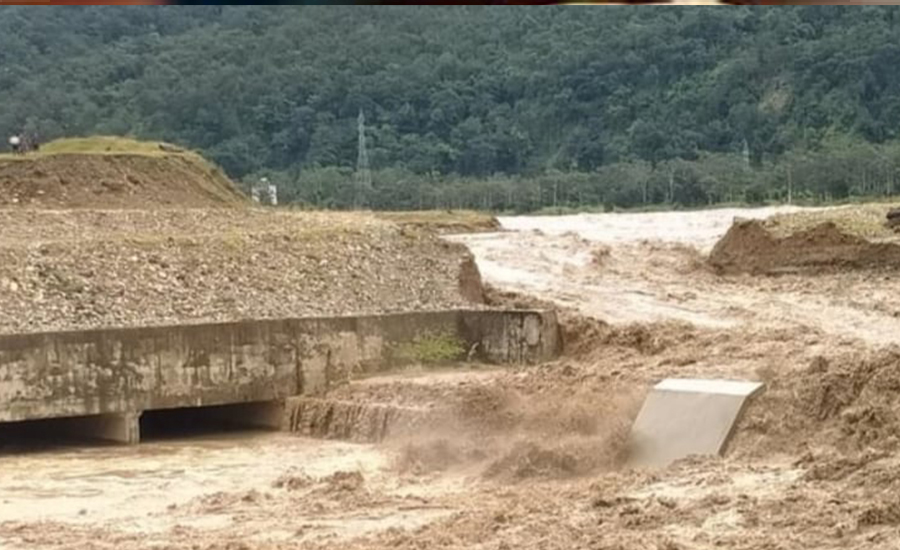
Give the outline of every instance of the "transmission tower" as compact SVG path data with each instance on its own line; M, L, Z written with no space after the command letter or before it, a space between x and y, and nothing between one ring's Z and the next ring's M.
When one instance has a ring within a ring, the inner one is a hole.
M358 155L355 178L355 196L354 201L357 208L361 206L362 198L365 192L371 189L372 181L366 145L365 128L365 118L362 110L360 109L358 117Z

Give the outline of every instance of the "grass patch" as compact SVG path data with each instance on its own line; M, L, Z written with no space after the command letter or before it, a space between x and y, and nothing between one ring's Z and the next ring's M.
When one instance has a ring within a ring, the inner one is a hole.
M897 234L885 225L887 211L897 202L891 203L886 202L850 205L816 210L806 210L793 213L776 214L764 221L764 226L777 236L782 237L817 226L825 222L832 222L843 232L870 240L897 239Z
M198 164L213 177L225 177L220 169L196 152L163 142L137 140L132 138L116 136L92 136L91 137L63 138L54 140L42 145L38 151L32 151L22 155L14 155L10 153L0 153L0 160L25 161L60 155L112 155L142 156L159 158L168 157L182 157Z
M23 155L14 155L10 153L0 154L0 158L4 160L26 160L54 155L77 154L104 155L137 155L159 157L168 156L172 154L199 157L199 155L185 149L172 145L154 141L141 141L130 138L113 136L91 136L93 137L70 138L61 138L41 145L40 151L30 152ZM170 149L168 151L161 149L160 144Z
M454 335L447 333L426 333L418 336L411 342L401 344L396 347L393 357L403 363L429 365L443 364L463 359L465 352L464 344Z
M91 137L58 139L43 145L37 154L134 154L154 156L163 156L174 153L159 149L160 142L150 141L141 141L125 137L107 136L93 136ZM168 145L176 150L180 149L179 153L188 151L174 146Z
M491 213L468 210L429 210L431 211L376 212L375 217L386 220L402 226L411 226L419 228L429 229L444 233L451 232L463 233L468 232L496 231L500 229L499 222Z

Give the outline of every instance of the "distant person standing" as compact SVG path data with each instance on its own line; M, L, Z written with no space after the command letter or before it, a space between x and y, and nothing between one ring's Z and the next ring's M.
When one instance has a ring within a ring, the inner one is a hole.
M9 144L13 154L21 154L22 150L22 144L21 139L18 135L14 135L9 138Z

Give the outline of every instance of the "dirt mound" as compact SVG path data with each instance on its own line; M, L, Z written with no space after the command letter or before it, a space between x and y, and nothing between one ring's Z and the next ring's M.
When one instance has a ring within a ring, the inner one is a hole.
M247 204L247 200L230 180L217 168L191 153L171 153L151 156L135 154L58 154L0 161L0 206L25 206L47 208L144 208L164 206L192 207L209 206L233 206Z
M843 232L832 222L825 222L810 228L801 230L784 237L777 237L767 230L759 220L737 220L714 247L709 257L709 263L720 273L731 273L746 272L758 274L771 274L829 269L900 267L900 246L892 243L877 243Z

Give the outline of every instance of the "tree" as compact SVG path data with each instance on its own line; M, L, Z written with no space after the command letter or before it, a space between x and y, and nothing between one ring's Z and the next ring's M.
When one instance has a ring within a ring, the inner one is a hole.
M830 199L893 192L897 180L900 107L900 73L893 70L900 53L900 28L897 7L881 6L848 11L838 6L761 7L757 9L656 11L625 8L611 12L514 9L499 11L484 7L260 6L73 9L63 6L37 11L17 6L0 6L0 134L35 129L43 138L98 133L125 134L180 143L213 158L236 180L266 171L283 175L296 189L295 200L339 207L349 205L338 177L356 161L356 118L361 108L366 112L372 166L383 182L373 198L384 209L455 204L523 210L551 205L580 207L602 203L625 207L661 202L695 205L749 199ZM745 140L752 160L749 169L737 162Z

